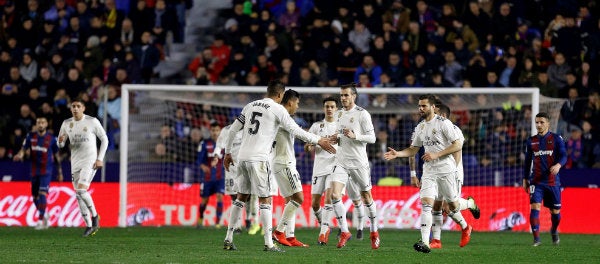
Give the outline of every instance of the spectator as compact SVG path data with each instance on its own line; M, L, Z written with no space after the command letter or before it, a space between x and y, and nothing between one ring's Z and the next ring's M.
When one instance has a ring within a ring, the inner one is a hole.
M445 64L440 67L440 71L442 72L444 79L450 83L454 87L460 87L462 83L462 72L463 68L459 63L455 61L455 54L451 51L447 51L444 55L445 60Z
M456 39L461 39L466 45L469 52L475 52L479 47L479 39L475 33L468 25L464 25L461 20L455 19L452 23L452 32L449 33L447 37L448 41L452 41Z
M509 3L505 2L500 5L498 13L493 16L492 21L492 25L493 43L494 45L502 47L508 44L513 35L517 30L517 19L511 12L511 7Z
M464 24L470 27L473 31L481 44L487 41L487 37L490 32L491 24L491 19L489 15L480 8L478 1L469 1L469 7L467 11L463 14L463 18Z
M564 26L557 30L553 33L552 42L555 52L562 54L566 60L567 64L573 67L578 67L581 62L581 56L582 46L581 33L579 29L576 25L575 19L572 17L566 17Z
M523 63L523 68L520 72L518 79L518 86L527 87L533 87L535 82L537 82L538 78L538 68L533 59L529 57L525 57ZM542 93L541 89L539 93ZM543 95L548 96L548 95L543 94Z
M53 5L44 13L44 19L49 20L56 21L58 28L59 32L65 33L68 26L70 18L74 15L75 11L71 6L66 5L65 0L55 0Z
M589 168L593 167L596 160L600 158L597 154L594 153L594 150L600 143L598 140L598 134L594 135L591 130L593 126L587 121L582 121L582 144L583 148L582 153L583 161L586 167Z
M416 1L416 8L417 12L411 14L413 15L412 21L417 21L420 27L424 31L427 36L435 32L437 15L432 9L430 9L426 1L422 0Z
M353 46L356 51L361 54L367 54L370 49L369 45L371 36L371 33L368 28L366 28L363 22L355 19L353 28L348 34L348 40Z
M181 39L181 36L179 36L179 30L176 29L177 25L177 20L176 15L173 10L167 9L166 5L165 0L157 0L155 4L155 8L152 17L152 27L151 31L155 39L155 43L161 46L165 45L166 41L166 35L168 31L172 31L174 39ZM118 22L120 26L120 21ZM108 0L111 1L115 0Z
M581 67L577 70L577 74L576 74L578 78L577 83L577 87L580 89L579 92L584 97L589 95L590 90L598 84L598 76L592 72L590 63L587 60L581 63Z
M264 49L264 53L267 57L269 62L273 65L280 65L282 60L288 56L287 52L279 43L276 36L273 34L267 34L266 39L266 45Z
M551 97L558 97L558 90L554 85L549 82L549 80L547 72L542 71L538 73L538 77L536 81L534 82L533 87L538 87L540 90L540 94Z
M68 94L69 98L76 98L78 94L86 89L86 84L85 86L84 80L80 73L76 68L73 67L68 70L67 78L62 82L62 87L64 87L67 94Z
M595 134L600 133L600 96L598 91L592 91L588 96L588 100L584 107L583 112L582 119L589 122L592 126L591 132Z
M518 86L518 82L519 72L517 66L517 59L513 56L509 56L505 58L505 66L504 68L500 70L500 74L498 82L503 86L506 87L516 87Z
M354 75L354 82L359 82L359 76L362 74L366 74L371 85L376 85L380 83L379 77L383 71L381 67L376 64L371 55L364 55L362 64L358 66Z
M566 135L569 130L571 126L575 126L579 124L581 120L585 103L579 96L577 88L573 87L568 89L568 98L563 104L560 111L560 118L558 124L557 132Z
M411 14L411 10L403 5L402 1L396 0L392 3L391 8L386 11L383 15L383 22L388 22L395 28L395 32L399 34L405 34L408 30L410 19Z
M453 21L457 19L457 13L454 4L450 3L446 3L442 5L442 12L440 17L438 21L439 25L443 26L444 28L449 29L453 27Z
M23 55L22 60L19 66L19 70L20 74L25 81L29 84L36 78L37 78L38 68L38 64L36 60L34 60L33 55L30 50L26 50L24 54Z
M566 73L571 71L571 67L567 64L564 55L561 53L556 53L554 60L554 64L549 65L547 71L549 82L555 87L560 88L565 87L566 83Z
M299 28L300 26L300 11L297 9L295 1L286 1L285 6L285 12L279 16L278 23L281 27L282 27L288 32L290 32Z
M432 69L427 68L427 66L425 58L422 54L417 54L414 59L414 63L411 68L414 75L416 79L416 82L422 84L426 84L429 80L433 71Z
M583 159L582 130L577 126L571 126L569 139L567 139L565 143L567 151L567 162L565 165L565 169L578 168L586 168L585 160Z
M16 130L16 129L20 129L21 130L23 135L27 134L28 133L32 130L35 124L35 116L36 118L35 112L33 112L28 104L22 104L20 107L19 115L14 119L14 122L11 127Z
M475 54L469 61L465 71L465 78L470 80L472 86L477 87L485 87L486 83L487 67L485 59L481 56L481 52L478 50L476 50Z
M102 62L103 58L103 52L100 46L100 40L98 36L92 35L87 40L86 46L83 51L84 67L83 75L86 80L90 80L97 69L101 67Z
M358 16L358 20L363 21L364 25L369 31L375 35L380 35L382 32L382 15L374 8L373 3L369 2L365 2L362 6L362 12L359 12Z
M141 36L141 40L140 45L133 48L133 52L138 61L140 67L142 78L143 83L150 83L150 79L154 74L154 67L158 65L160 58L160 52L156 46L152 43L151 34L150 32L143 32Z
M147 5L146 0L131 0L136 2L135 8L132 9L128 15L129 19L131 20L134 32L137 32L138 36L135 38L134 42L139 40L141 36L141 33L147 31L151 31L154 24L152 23L154 15L153 11Z

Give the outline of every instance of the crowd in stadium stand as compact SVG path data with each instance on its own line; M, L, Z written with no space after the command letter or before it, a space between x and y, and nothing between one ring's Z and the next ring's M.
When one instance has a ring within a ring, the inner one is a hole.
M231 9L222 12L212 44L197 48L198 54L191 60L181 76L191 76L179 83L198 84L265 86L270 79L279 78L290 86L335 87L342 83L360 82L361 87L389 87L393 89L409 87L539 87L542 95L567 99L561 110L559 130L566 139L569 152L569 167L600 167L600 22L600 8L595 1L576 0L534 1L507 0L503 1L382 0L362 1L267 0L263 1L235 0ZM0 159L10 159L19 148L24 135L31 130L36 116L49 116L50 126L56 133L62 120L70 116L69 99L79 96L85 97L87 114L101 117L105 111L108 115L109 133L119 130L120 85L124 83L151 83L155 74L152 69L164 59L168 31L172 34L174 43L184 40L182 10L191 7L191 0L32 0L14 1L0 0L2 19L0 61L1 92L0 97ZM478 164L485 165L499 153L513 153L501 158L504 164L517 164L522 142L530 133L527 123L502 122L503 116L516 114L516 120L530 117L532 109L510 101L493 112L471 111L469 120L459 124L467 137L466 152L481 142L490 142L488 151L477 156ZM400 126L411 127L417 121L411 115L378 121L378 140L385 140L388 145L400 146ZM386 98L373 97L357 102L362 106L385 107ZM103 87L109 87L109 104L101 105ZM490 126L482 131L481 122ZM174 126L171 133L179 133Z

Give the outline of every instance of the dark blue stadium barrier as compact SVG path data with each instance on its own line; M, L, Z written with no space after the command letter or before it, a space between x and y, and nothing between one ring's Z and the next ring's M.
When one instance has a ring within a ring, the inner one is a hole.
M170 181L177 182L184 182L185 167L190 172L187 180L194 182L198 182L200 178L199 169L191 165L179 163L164 164L147 162L148 163L131 163L129 166L132 171L136 171L140 175L133 176L131 181L142 182L166 182ZM502 186L512 186L521 184L522 170L521 166L505 167L484 167L474 166L465 168L465 185ZM564 187L596 187L600 186L600 169L572 169L570 170L561 170L561 182ZM22 162L0 161L0 177L5 181L29 181L30 178L29 173L30 164L26 162ZM406 183L410 182L409 170L407 166L395 166L392 171L384 164L372 165L372 179L374 183L389 173L397 175ZM119 182L119 163L111 163L105 164L106 170L106 182ZM303 178L303 183L309 183L312 170L312 166L303 166L299 165L298 169ZM62 167L63 169L64 181L71 181L70 167L68 162L63 162ZM94 182L100 182L100 172L97 172ZM172 177L171 174L176 174L176 177Z

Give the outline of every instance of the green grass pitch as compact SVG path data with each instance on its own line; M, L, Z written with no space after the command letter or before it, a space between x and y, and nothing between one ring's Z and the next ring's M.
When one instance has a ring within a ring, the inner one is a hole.
M263 237L259 234L252 236L244 233L233 237L238 251L223 251L222 246L226 229L181 227L141 228L101 228L95 236L88 238L81 238L83 228L51 228L47 230L37 231L32 228L14 227L0 227L0 263L257 263L345 263L495 263L600 263L600 235L586 235L562 234L560 246L553 246L549 234L542 234L542 245L535 248L531 246L532 238L530 233L496 232L474 232L470 244L464 248L458 247L460 232L443 231L442 236L443 248L425 254L414 251L412 246L420 236L419 230L380 230L381 246L380 250L371 250L367 232L364 240L351 239L343 249L336 249L335 231L331 234L329 246L320 246L316 244L318 229L297 229L296 234L299 240L309 244L310 248L293 248L283 247L286 253L263 252Z

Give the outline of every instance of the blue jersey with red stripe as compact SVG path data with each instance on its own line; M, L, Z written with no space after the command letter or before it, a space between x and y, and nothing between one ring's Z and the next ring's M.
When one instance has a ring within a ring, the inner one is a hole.
M224 179L224 171L222 163L222 159L220 158L215 168L210 165L213 157L217 156L222 157L222 153L214 153L216 146L216 142L211 139L204 139L200 144L198 151L197 163L198 165L203 164L211 168L211 172L208 174L204 174L203 181L204 182L220 180Z
M555 174L550 173L550 167L558 163L562 166L564 166L567 160L567 153L564 141L560 135L550 132L549 132L544 135L535 135L529 138L526 144L526 152L524 168L524 178L529 180L531 184L544 184L550 186L560 186L560 179L559 174L553 175Z
M52 174L54 166L54 154L58 152L58 146L56 138L52 134L48 132L42 135L36 132L30 132L27 136L23 144L23 149L30 149L31 165L31 175L34 176Z

